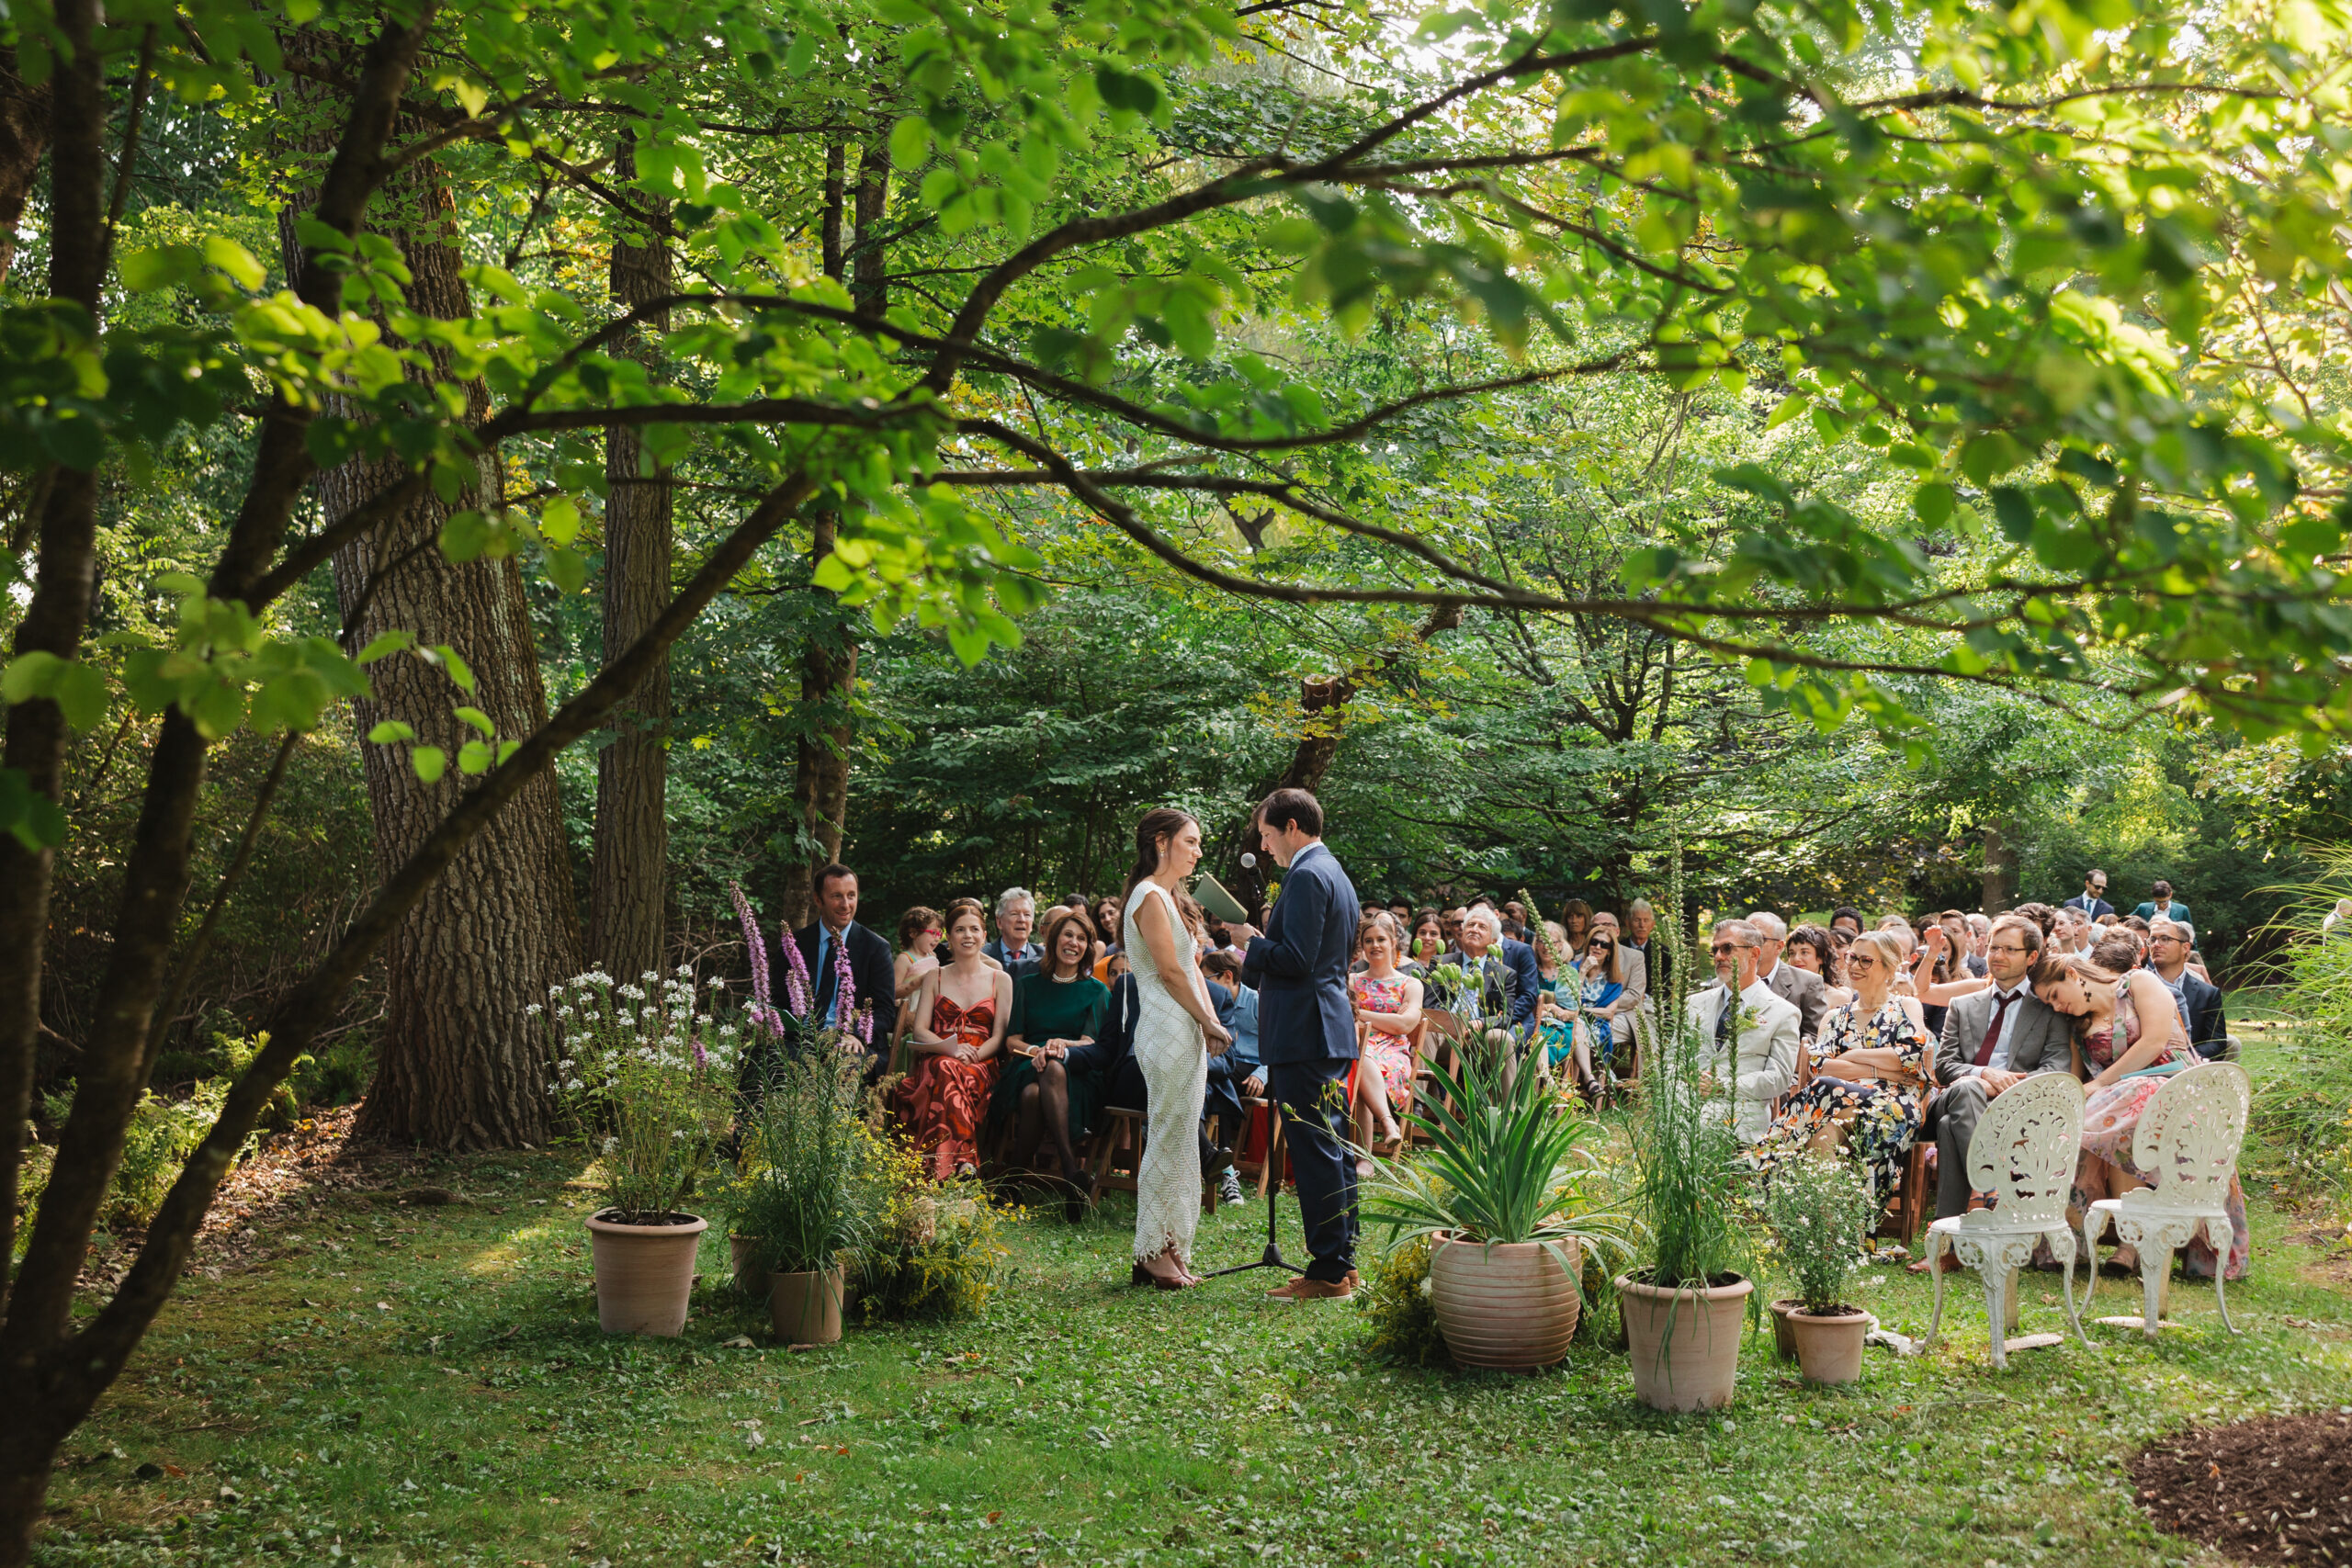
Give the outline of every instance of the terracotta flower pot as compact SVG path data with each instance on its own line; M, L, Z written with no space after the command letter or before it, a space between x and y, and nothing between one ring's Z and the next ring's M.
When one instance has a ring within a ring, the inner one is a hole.
M1796 1343L1788 1321L1789 1314L1803 1305L1799 1298L1783 1298L1770 1303L1767 1309L1772 1319L1776 1354L1783 1360L1794 1360L1797 1356Z
M1565 1355L1581 1314L1576 1275L1580 1264L1578 1250L1572 1243L1561 1245L1566 1266L1546 1243L1480 1244L1442 1234L1432 1239L1430 1272L1432 1309L1454 1361L1464 1367L1527 1371L1557 1363Z
M835 1343L842 1338L844 1272L840 1265L828 1271L774 1272L769 1275L772 1327L777 1338L788 1344L820 1345Z
M1621 1276L1615 1280L1626 1329L1636 1399L1654 1408L1673 1411L1702 1410L1728 1404L1735 1393L1743 1312L1754 1283L1742 1278L1728 1285L1701 1289L1667 1290Z
M1787 1322L1794 1340L1802 1374L1809 1381L1824 1383L1850 1383L1859 1382L1866 1337L1875 1320L1870 1314L1855 1308L1839 1314L1815 1314L1800 1309L1788 1314Z
M763 1277L756 1269L753 1254L761 1238L732 1234L729 1237L732 1278L738 1291L748 1300L756 1300L762 1293Z
M600 1325L605 1333L675 1337L682 1331L687 1314L698 1242L708 1223L698 1216L671 1215L674 1223L658 1225L625 1224L599 1214L584 1221L590 1230Z

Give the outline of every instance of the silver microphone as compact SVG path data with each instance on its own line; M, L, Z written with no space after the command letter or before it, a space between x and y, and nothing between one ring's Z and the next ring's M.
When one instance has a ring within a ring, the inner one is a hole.
M1258 865L1258 858L1254 852L1245 852L1239 855L1239 864L1246 869L1255 870Z

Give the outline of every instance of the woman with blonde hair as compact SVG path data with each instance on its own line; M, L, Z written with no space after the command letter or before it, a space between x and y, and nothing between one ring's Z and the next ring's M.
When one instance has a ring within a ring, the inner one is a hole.
M1847 977L1854 998L1824 1017L1818 1040L1810 1049L1814 1075L1760 1141L1754 1156L1758 1168L1767 1170L1811 1152L1849 1151L1865 1169L1877 1202L1885 1203L1899 1180L1903 1159L1923 1123L1933 1044L1915 998L1896 994L1895 982L1909 956L1909 945L1894 931L1880 930L1858 934L1847 952Z
M1365 915L1359 925L1357 951L1366 968L1348 977L1351 998L1361 1042L1357 1078L1355 1120L1359 1145L1380 1157L1392 1155L1402 1145L1403 1133L1396 1117L1410 1111L1422 1021L1423 982L1397 967L1402 944L1394 917L1383 910ZM1370 1168L1360 1160L1359 1176L1370 1175Z

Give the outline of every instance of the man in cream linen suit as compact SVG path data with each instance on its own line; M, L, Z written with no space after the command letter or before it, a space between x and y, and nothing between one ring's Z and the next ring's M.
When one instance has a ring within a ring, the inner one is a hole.
M1689 1022L1700 1032L1702 1059L1713 1099L1723 1100L1728 1087L1732 1120L1744 1142L1755 1143L1770 1126L1773 1102L1793 1085L1799 1047L1799 1008L1776 994L1757 977L1762 938L1757 927L1745 920L1729 920L1715 925L1710 948L1718 983L1692 996L1687 1004ZM1745 1027L1738 1026L1741 1010L1751 1015Z

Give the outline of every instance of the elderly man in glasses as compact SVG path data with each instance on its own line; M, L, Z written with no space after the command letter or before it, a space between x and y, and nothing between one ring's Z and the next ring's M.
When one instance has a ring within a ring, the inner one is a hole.
M1710 949L1717 977L1716 984L1689 998L1687 1020L1702 1037L1702 1080L1713 1099L1729 1100L1731 1119L1744 1142L1753 1143L1770 1128L1774 1102L1794 1084L1799 1045L1800 1013L1796 1005L1776 994L1757 976L1764 939L1755 924L1736 919L1714 926Z

